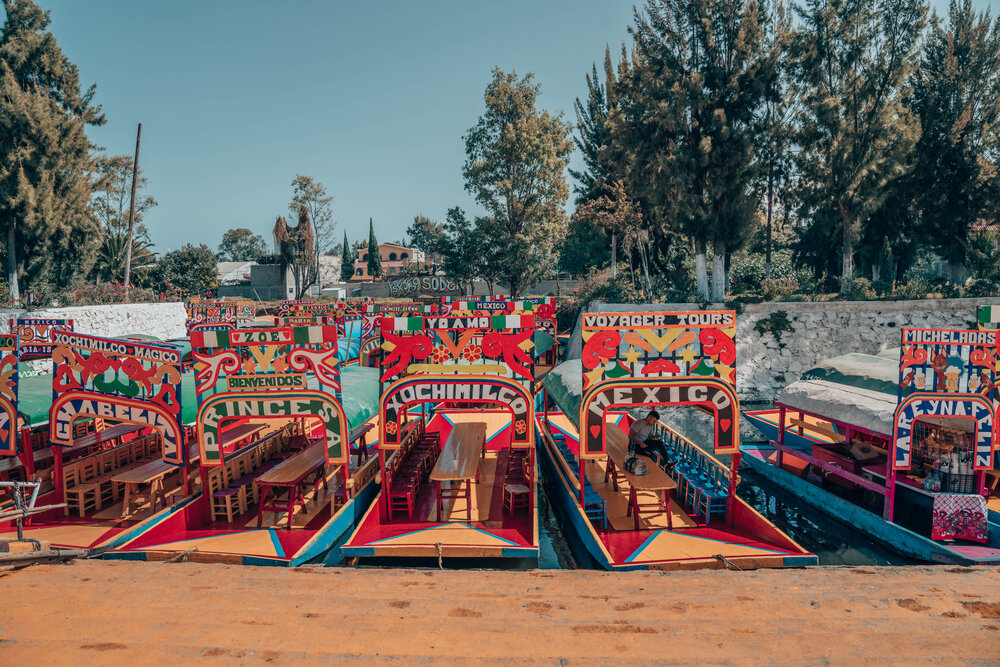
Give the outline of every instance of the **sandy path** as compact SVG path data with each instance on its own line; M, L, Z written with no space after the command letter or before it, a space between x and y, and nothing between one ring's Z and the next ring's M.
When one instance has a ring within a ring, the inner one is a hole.
M611 662L781 663L826 660L841 664L867 659L892 664L934 659L948 663L996 663L1000 658L1000 574L995 569L939 567L883 568L822 568L744 573L713 571L683 573L519 572L259 568L218 565L80 561L65 565L43 565L0 575L0 664L52 662L59 664L182 664L196 660L239 663L351 660L421 662L465 661L472 657L519 662L538 659L548 664Z

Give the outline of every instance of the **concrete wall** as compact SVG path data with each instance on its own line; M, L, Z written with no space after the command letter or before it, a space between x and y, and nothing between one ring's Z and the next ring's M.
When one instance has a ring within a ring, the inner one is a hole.
M124 304L55 308L27 312L23 310L0 310L0 331L9 332L9 319L23 316L36 318L73 319L76 332L106 337L118 337L133 334L147 334L161 339L182 338L187 336L185 325L186 311L183 302L149 304ZM51 361L40 360L28 363L35 372L51 372Z
M772 303L748 305L737 318L736 334L737 350L737 389L742 402L770 402L783 387L799 378L803 372L821 360L852 352L875 354L885 349L900 347L901 327L976 329L976 307L987 304L1000 305L1000 298L983 298L884 302L816 302ZM701 310L698 304L662 304L639 306L628 304L598 304L591 304L591 311ZM782 332L780 343L772 333L759 333L757 324L783 310L793 331ZM567 358L579 358L581 349L579 322L567 350ZM721 309L725 306L715 305L708 308Z

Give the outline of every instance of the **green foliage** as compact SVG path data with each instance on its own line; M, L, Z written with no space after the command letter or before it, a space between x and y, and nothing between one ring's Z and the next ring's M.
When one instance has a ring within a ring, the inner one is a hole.
M435 222L422 215L416 215L411 225L407 228L406 232L410 237L411 245L435 257L441 253L445 239L444 227L441 223Z
M774 87L779 52L767 44L757 2L737 0L647 0L644 13L637 12L633 29L635 57L621 114L609 114L612 138L629 157L630 190L642 204L643 211L653 216L650 228L653 248L659 250L667 232L680 232L695 241L698 254L703 257L707 243L713 246L713 298L720 301L726 297L725 260L727 253L743 246L752 227L757 203L754 188L758 172L754 154L755 118ZM704 262L698 262L699 291L707 298L707 281L703 273ZM653 250L652 265L662 270L664 259Z
M879 2L808 0L800 10L802 26L793 43L794 77L799 84L800 108L798 119L799 216L813 221L808 234L802 235L813 261L831 257L831 248L841 252L839 271L842 291L848 291L853 276L855 247L865 222L884 204L894 186L910 167L909 155L920 131L917 120L902 103L907 81L915 62L926 9L922 0L884 0ZM815 263L816 273L834 274L835 266Z
M217 266L215 257L210 248L204 244L195 245L186 244L177 250L168 252L157 262L156 272L163 291L178 289L188 296L201 296L217 288Z
M356 255L348 241L345 229L344 240L342 245L341 282L349 282L355 274L355 267Z
M462 208L454 207L448 211L444 228L445 236L441 246L443 257L442 267L447 275L462 284L471 286L475 278L481 278L487 282L492 292L499 275L501 259L495 245L490 236L491 225L480 217L471 223Z
M747 252L734 255L730 265L730 275L731 291L736 294L762 291L767 276L766 256L759 252ZM778 250L772 254L771 273L771 280L805 282L808 278L805 273L793 260L793 253L789 250Z
M316 255L322 254L333 242L333 236L336 224L332 216L332 204L334 197L328 194L324 184L310 176L298 174L292 181L293 196L289 204L289 211L292 217L299 215L299 207L305 206L309 215L313 230L313 243Z
M967 241L976 220L995 217L996 202L1000 192L995 165L998 145L996 131L1000 118L1000 22L991 20L988 14L977 15L970 0L951 0L946 24L934 16L913 82L910 106L919 119L922 131L916 150L918 157L911 187L920 210L920 231L929 246L950 263L953 282L958 282L958 268L967 260Z
M564 174L573 145L569 137L570 127L560 115L537 109L536 104L540 89L532 74L519 78L516 72L506 73L496 67L484 95L486 110L475 125L465 134L466 158L463 168L466 189L488 213L479 220L500 257L500 265L511 296L519 296L525 287L551 273L557 264L556 249L565 233L566 216L563 208L568 197L568 188Z
M842 290L840 296L843 300L858 301L865 301L875 299L877 295L872 286L872 282L865 278L853 278L847 290Z
M99 107L92 104L95 88L81 89L77 68L67 60L48 28L51 16L30 0L3 0L5 21L0 31L0 234L5 242L13 235L13 243L5 243L9 265L15 269L14 277L37 291L44 283L60 288L79 281L88 274L94 260L99 230L91 204L96 166L93 146L86 135L85 128L105 123ZM11 290L16 298L18 282L11 282Z
M374 231L372 219L370 217L370 227L368 243L368 258L367 262L368 272L373 280L380 280L385 276L381 265L380 248Z
M221 261L255 261L267 253L266 243L262 236L254 233L249 228L236 228L227 230L223 235L216 254L217 259Z
M99 156L97 160L98 179L92 198L93 209L100 223L99 247L90 277L100 282L116 283L124 280L124 270L128 244L128 220L131 197L131 188L133 157L126 155L112 156ZM148 230L142 221L146 212L157 205L154 198L142 192L148 184L140 169L137 179L136 201L134 215L131 264L131 280L133 286L149 284L156 259Z
M782 337L784 333L792 333L796 332L789 319L787 311L779 310L772 313L767 317L757 321L754 327L757 332L762 336L767 333L771 333L780 346L783 347Z
M151 303L173 301L183 301L186 292L175 286L166 286L160 291L155 291L151 289L131 287L127 291L121 283L107 282L96 282L62 292L57 298L58 304L66 306L75 306L98 305L125 303Z

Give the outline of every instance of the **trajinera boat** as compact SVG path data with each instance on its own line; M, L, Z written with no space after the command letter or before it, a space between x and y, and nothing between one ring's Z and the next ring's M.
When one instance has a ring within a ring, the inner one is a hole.
M699 311L691 312L586 312L581 317L582 358L565 361L548 374L544 382L544 413L537 416L540 458L559 507L590 555L603 567L613 570L788 567L816 564L818 560L737 496L740 413L735 388L735 313L731 311ZM628 433L636 418L642 419L658 406L691 406L713 418L714 443L692 443L661 420L652 425L667 453L666 470L646 455L635 456L644 466L632 467ZM718 456L733 457L729 467Z
M538 558L537 482L533 428L533 344L536 325L532 311L516 311L509 302L478 303L447 308L447 315L388 317L381 318L382 341L378 355L366 351L363 356L380 365L383 388L380 401L378 458L383 490L341 551L347 558Z
M995 480L994 451L996 440L996 331L902 329L901 349L889 349L877 355L847 354L818 363L777 395L774 409L748 412L746 416L769 440L764 444L745 444L743 460L755 470L802 500L905 556L931 562L966 564L1000 564L1000 521L995 513L987 511L988 479Z
M174 506L139 535L105 553L106 558L165 560L181 556L198 561L291 566L322 559L353 527L375 494L374 478L377 468L369 453L368 433L375 427L374 412L377 396L377 375L371 370L355 365L342 368L337 346L345 330L338 316L336 323L291 325L278 320L275 327L197 329L191 333L198 408L195 429L200 493Z

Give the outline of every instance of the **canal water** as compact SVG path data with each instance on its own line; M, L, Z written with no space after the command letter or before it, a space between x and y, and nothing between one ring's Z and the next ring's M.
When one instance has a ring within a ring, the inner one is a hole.
M737 491L738 495L805 549L817 555L820 565L904 565L918 562L888 550L852 528L798 501L794 496L775 486L744 465L740 471L742 481ZM572 569L598 567L579 543L571 526L564 523L549 501L549 495L554 492L543 475L539 500L540 548L538 567L545 569ZM687 438L699 444L710 443L713 436L711 419L693 408L658 408L662 420ZM741 435L745 442L764 439L757 431L748 425ZM729 457L720 457L727 465Z

